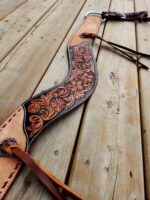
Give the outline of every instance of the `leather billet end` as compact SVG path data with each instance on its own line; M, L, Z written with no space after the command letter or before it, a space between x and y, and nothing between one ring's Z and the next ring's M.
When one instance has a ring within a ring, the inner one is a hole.
M102 19L98 16L87 16L76 32L73 34L68 44L68 46L72 46L77 45L83 42L92 42L92 39L90 38L81 38L80 35L85 32L90 33L92 33L97 34L99 30Z

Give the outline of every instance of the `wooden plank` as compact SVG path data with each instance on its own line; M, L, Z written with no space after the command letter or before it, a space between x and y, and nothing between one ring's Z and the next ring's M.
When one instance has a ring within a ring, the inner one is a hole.
M65 181L69 163L71 158L72 152L78 129L83 109L83 105L75 111L71 113L67 116L48 129L42 134L37 142L32 151L33 156L38 160L46 167L50 170L59 178L64 181ZM55 84L62 81L67 74L68 68L68 62L66 52L67 44L70 37L74 32L83 19L84 15L87 11L94 10L101 10L99 9L108 10L109 0L104 1L99 4L99 0L87 0L81 12L72 27L55 57L52 62L36 91L35 94L39 92L44 89L46 89ZM6 198L12 200L17 198L22 200L32 198L32 200L45 199L51 199L50 194L34 177L29 171L25 166L20 175L15 182L12 188ZM103 25L100 30L103 31Z
M2 113L0 117L0 121L2 121L18 106L25 100L30 97L33 93L36 87L43 75L49 64L53 58L59 47L64 38L77 15L85 0L81 0L81 1L77 3L73 1L71 5L69 4L69 0L64 0L60 3L55 5L55 7L47 13L47 14L31 31L8 56L1 64L2 69L0 75L0 83L5 83L1 89L0 94L0 108L2 109ZM64 10L66 11L64 16Z
M149 91L150 83L150 70L148 71L140 70L139 73L140 92L141 108L141 113L142 129L143 149L144 162L145 172L145 181L146 195L146 199L150 199L150 150L150 102L150 89ZM140 23L138 24L137 25L137 40L138 50L150 54L150 27L149 23ZM142 0L144 1L137 0L136 2L135 0L135 5L136 11L146 10L150 10L149 0ZM144 63L149 67L150 67L150 60L142 58L143 59L139 59Z
M10 14L12 12L19 7L28 0L1 0L0 3L0 20L4 18Z
M0 21L0 62L9 53L20 40L24 37L39 20L51 9L52 9L55 4L59 2L59 0L49 0L45 1L41 0L28 0L28 1L4 19Z
M140 123L139 104L138 85L137 70L134 64L122 57L112 52L106 48L100 50L98 61L99 74L100 76L97 88L86 108L81 129L75 157L70 177L69 184L70 186L82 195L83 199L89 200L104 199L113 199L117 200L136 199L144 200L143 166L142 159ZM136 45L135 38L135 28L134 23L122 22L108 22L104 34L104 38L121 44L134 49ZM129 12L134 10L133 1L119 0L113 0L111 6L110 10L114 10L122 12Z

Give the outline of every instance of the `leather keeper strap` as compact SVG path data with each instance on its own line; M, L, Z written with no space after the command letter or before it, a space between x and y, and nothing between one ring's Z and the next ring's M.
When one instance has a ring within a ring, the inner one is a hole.
M18 147L10 147L13 155L14 155L17 157L27 165L38 178L47 188L55 197L56 199L61 200L66 200L67 198L60 192L59 191L55 186L56 185L61 187L62 188L73 197L77 200L82 200L73 190L62 182L49 172L42 166L36 161L27 153L23 151L23 150ZM54 182L55 184L54 186Z
M148 16L148 12L146 11L136 12L126 13L114 12L110 11L108 12L102 12L101 17L102 15L102 19L108 20L123 21L130 21L145 22L150 22L150 17Z

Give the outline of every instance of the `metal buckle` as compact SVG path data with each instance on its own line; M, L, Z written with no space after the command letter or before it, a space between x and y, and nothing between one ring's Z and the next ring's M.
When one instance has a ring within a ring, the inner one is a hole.
M88 16L93 16L91 15L96 16L100 16L101 18L102 13L101 12L91 11L92 12L88 12L85 14L85 18Z

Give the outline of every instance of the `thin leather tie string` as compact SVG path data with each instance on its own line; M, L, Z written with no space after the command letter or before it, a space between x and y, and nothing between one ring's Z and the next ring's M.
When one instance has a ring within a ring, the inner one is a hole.
M111 46L112 48L121 53L126 57L127 57L133 62L136 64L139 64L140 65L139 68L143 68L143 69L147 70L150 68L148 67L139 61L137 60L132 56L131 57L131 53L137 55L139 55L145 57L150 58L150 55L148 54L142 53L129 48L122 45L120 45L116 43L106 40L103 38L95 34L91 33L82 33L80 36L80 37L85 38L91 38L95 39L95 38L99 39L104 42Z

